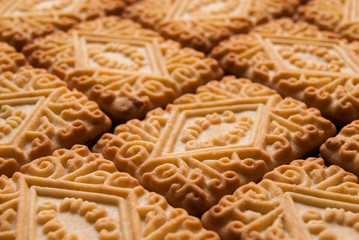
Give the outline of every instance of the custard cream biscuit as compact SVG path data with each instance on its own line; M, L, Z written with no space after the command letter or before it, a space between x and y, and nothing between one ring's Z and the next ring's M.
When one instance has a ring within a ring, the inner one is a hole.
M307 21L316 25L320 28L324 30L329 30L337 33L346 38L350 40L359 40L359 2L355 0L311 0L305 5L301 6L298 10L298 14L299 18Z
M351 172L358 176L359 176L359 120L355 120L341 129L341 131L334 137L330 138L320 147L320 151L321 155L328 163L337 165L341 167L347 171Z
M89 144L94 141L104 132L108 130L111 126L111 121L99 108L95 102L91 101L83 94L75 90L71 91L67 88L66 83L55 76L42 69L35 69L29 66L21 67L17 73L6 72L0 75L0 175L4 174L10 177L21 166L39 157L49 155L55 150L62 147L69 148L74 144L79 143Z
M326 32L321 32L316 28L302 22L295 23L291 20L285 19L285 25L282 20L275 21L259 27L247 35L237 35L221 43L213 49L210 56L218 60L223 68L227 73L234 74L239 77L246 77L275 89L279 93L284 96L290 96L304 102L309 106L318 108L325 117L331 120L337 125L342 126L354 120L359 118L359 42L353 42L349 44L345 40L341 40ZM277 24L277 30L274 29Z
M223 73L216 60L207 57L202 53L189 48L180 48L179 44L170 40L166 41L152 30L145 29L130 20L117 17L106 17L80 24L68 33L58 32L43 38L38 39L25 47L23 51L30 63L37 67L47 68L50 72L66 80L71 88L75 88L84 93L92 100L96 101L104 112L117 123L122 123L134 118L143 118L148 111L157 107L162 107L184 93L194 92L196 88L210 80L219 79Z
M253 83L247 79L237 79L233 77L227 77L220 81L211 81L207 85L199 87L196 94L186 94L167 106L165 110L159 108L149 112L144 120L132 120L122 125L117 126L113 134L105 133L91 150L103 153L106 158L114 161L118 169L129 173L138 179L143 186L166 197L168 202L174 206L184 208L192 215L199 216L220 200L224 195L231 194L239 187L251 181L260 181L264 174L277 166L308 155L317 150L322 143L329 137L335 135L335 127L330 121L323 118L318 110L313 108L307 108L303 103L288 97L284 99L274 91L262 85Z
M261 239L265 240L278 239L340 239L344 240L357 238L359 231L359 190L358 177L334 165L326 167L322 158L309 158L305 160L295 160L289 165L283 165L266 174L261 182L257 184L252 182L239 188L234 194L225 196L214 206L202 216L202 223L204 227L217 231L222 239Z
M26 64L26 59L24 55L20 53L16 52L16 50L11 46L6 43L2 42L0 42L0 74L7 71L15 72L22 66Z
M87 147L82 145L75 145L70 150L64 149L57 150L50 156L39 158L24 166L11 178L0 176L0 220L1 224L0 233L0 239L28 240L33 239L51 239L55 240L68 239L93 239L108 240L131 239L137 240L144 239L204 239L219 240L218 236L215 232L203 229L199 219L188 215L185 210L172 208L162 196L147 191L139 185L137 180L126 173L118 172L112 162L103 158L100 154L91 153Z
M253 26L267 21L276 17L292 15L300 4L299 0L219 0L197 0L193 1L185 0L144 0L127 7L122 15L139 22L144 26L157 30L166 38L175 40L179 42L184 46L192 47L203 52L208 52L222 40L226 39L234 34L245 33Z
M54 1L44 0L4 0L0 4L0 40L7 42L19 50L26 44L32 41L34 38L47 35L57 30L67 30L75 24L79 22L96 18L102 16L112 14L120 14L126 5L126 0L58 0Z

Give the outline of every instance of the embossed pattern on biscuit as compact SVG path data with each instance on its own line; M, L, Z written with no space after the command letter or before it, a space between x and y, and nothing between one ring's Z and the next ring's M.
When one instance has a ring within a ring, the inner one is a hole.
M66 83L55 76L42 69L35 69L29 66L20 68L17 73L6 72L0 75L0 175L3 174L10 176L21 166L38 157L49 155L56 149L63 147L69 148L76 143L90 143L111 127L111 121L99 108L95 102L89 101L87 97L78 91L71 91L67 88Z
M180 42L184 46L192 47L201 51L208 52L222 40L227 38L234 34L248 32L251 26L265 22L272 18L287 15L293 14L300 1L296 0L287 1L279 0L199 0L192 1L183 0L145 0L134 4L126 8L123 15L141 23L144 27L149 27L158 31L166 38L172 39Z
M233 194L224 197L214 206L202 216L202 224L207 228L217 231L223 239L326 239L356 239L359 233L359 186L357 177L337 166L333 165L329 167L325 166L323 159L319 158L309 158L305 160L295 160L289 165L283 165L266 174L259 184L251 183L241 187Z
M299 18L307 21L317 25L322 29L329 30L338 33L342 36L350 40L359 40L359 5L358 1L354 0L311 0L305 5L298 7Z
M0 239L99 239L103 240L136 239L219 239L217 234L202 227L200 220L190 216L182 209L176 209L171 207L162 196L147 191L139 185L137 180L126 173L118 172L112 162L103 158L100 154L91 153L87 147L82 145L74 145L71 150L61 149L57 150L50 156L39 158L24 166L10 179L3 175L0 179L0 219L1 223L0 234Z
M170 40L165 41L154 32L143 28L130 20L121 19L116 17L105 17L89 22L80 24L73 30L68 33L59 32L37 40L25 47L23 51L33 65L46 68L51 72L66 80L71 88L75 88L83 92L91 99L96 101L102 110L108 114L114 122L123 122L135 118L143 118L148 111L156 107L162 107L184 93L193 92L200 85L210 80L219 79L223 73L215 59L205 58L204 54L189 48L181 49L178 43Z
M37 37L44 36L58 30L62 30L66 31L72 27L77 23L82 21L94 19L98 17L113 14L120 14L126 5L126 2L132 2L134 1L118 0L59 0L8 0L0 5L0 40L7 42L14 46L17 50L21 50L24 45L30 42Z
M329 162L330 164L334 164L339 166L343 168L347 171L351 172L359 176L359 120L355 120L341 129L341 131L334 137L328 139L320 148L320 152L325 161Z
M0 42L0 74L7 71L16 72L19 68L27 63L24 55L20 53L16 52L16 50L12 47L6 43L2 42Z
M240 77L247 77L277 90L281 95L293 97L304 102L309 106L318 108L324 116L328 118L338 125L344 125L359 118L359 60L357 52L357 43L348 44L343 40L335 39L335 35L329 35L325 32L321 32L309 25L301 22L295 23L288 19L270 22L267 29L265 24L247 35L237 35L221 43L211 52L210 56L218 60L225 71ZM278 29L273 31L276 25Z
M174 206L184 208L191 214L198 216L218 202L222 196L233 193L238 187L252 181L259 181L264 174L280 164L288 163L292 160L309 154L316 149L329 137L335 135L335 127L331 122L321 117L319 111L291 98L282 99L276 92L262 85L253 83L246 79L236 79L232 77L227 77L220 81L211 81L207 85L199 87L196 94L186 94L178 99L164 110L159 108L149 112L143 121L132 120L116 128L113 134L105 133L92 150L103 153L106 158L113 160L120 171L125 171L136 177L143 186L166 197L168 202Z

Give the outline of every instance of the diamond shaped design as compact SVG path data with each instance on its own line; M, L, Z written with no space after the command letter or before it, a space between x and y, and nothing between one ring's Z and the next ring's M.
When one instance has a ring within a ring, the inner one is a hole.
M333 41L316 40L296 39L291 39L278 37L276 38L264 38L263 40L269 43L272 52L279 56L278 61L274 61L279 69L279 64L284 63L284 69L289 70L294 70L299 72L303 72L303 70L314 73L319 72L324 73L328 72L333 73L358 74L358 68L354 61L347 57L346 56L346 50L343 45Z
M242 148L247 147L254 147L258 129L256 129L259 119L266 118L260 113L267 99L261 99L262 101L255 102L242 106L241 101L228 103L224 103L220 106L203 106L199 108L195 107L190 107L178 108L179 112L173 113L169 121L177 123L171 132L164 132L162 136L166 138L166 144L161 155L166 156L187 154L191 155L197 151L210 153L218 149L227 149L230 147Z
M126 36L116 36L116 38L107 38L92 36L81 35L80 41L84 45L79 45L79 49L85 49L85 52L78 53L78 55L87 58L79 60L79 63L85 62L84 66L80 66L76 65L75 67L94 68L104 68L108 70L118 70L148 73L152 73L166 76L168 74L163 65L163 62L157 60L156 56L160 56L161 54L158 42L154 39L142 37L143 38L133 38Z
M210 56L217 59L226 71L240 77L247 77L277 90L281 95L293 97L304 102L309 106L318 108L324 116L340 126L347 124L354 120L359 118L359 102L358 98L359 84L359 71L358 44L354 42L349 44L344 40L339 40L337 36L319 31L315 26L302 22L295 23L289 19L283 19L274 21L254 29L249 35L237 35L223 42L213 49Z
M214 59L206 58L204 54L191 49L181 49L179 44L169 40L166 41L153 31L142 28L137 24L131 21L114 17L107 17L81 24L68 33L58 32L25 47L23 51L33 65L46 68L52 73L66 80L71 88L75 88L83 92L92 100L96 101L102 110L108 114L115 123L122 123L134 118L143 118L148 111L157 107L162 107L184 93L191 92L200 85L210 80L220 78L223 73Z
M328 136L334 134L336 128L328 121L321 117L318 110L308 108L302 103L290 98L283 99L273 91L261 85L252 83L248 80L228 77L219 82L213 81L199 88L198 93L185 95L166 107L166 110L158 109L149 112L143 121L132 120L116 128L114 134L105 133L94 147L92 151L100 152L107 158L115 162L118 169L128 172L139 180L142 185L166 197L172 205L184 208L192 214L199 216L218 201L223 196L232 192L238 187L252 181L259 181L264 174L278 165L283 164L302 156L319 146Z
M10 179L3 175L0 179L1 186L0 211L1 228L0 233L0 238L39 239L64 239L68 238L87 239L138 239L180 237L184 235L193 239L219 239L216 233L204 229L201 225L200 220L190 216L182 209L173 209L162 196L149 192L139 185L137 180L125 173L117 171L115 165L98 154L91 153L85 145L75 145L70 150L64 149L59 149L49 156L37 159L26 165Z
M359 209L357 205L359 198L359 190L358 179L353 175L334 165L326 167L322 158L309 158L305 160L295 160L289 165L283 165L265 175L262 181L257 184L253 183L239 188L234 194L223 197L218 204L213 207L203 215L202 222L206 228L215 230L220 233L222 238L235 237L254 237L282 239L355 239L359 231Z

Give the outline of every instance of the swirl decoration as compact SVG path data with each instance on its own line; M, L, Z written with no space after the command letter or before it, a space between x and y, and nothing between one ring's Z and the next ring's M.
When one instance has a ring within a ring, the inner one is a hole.
M343 209L330 208L326 208L323 213L323 214L313 209L309 209L302 213L302 218L304 223L306 224L307 228L312 235L316 235L320 239L325 236L325 238L332 239L337 239L337 235L333 230L328 227L326 223L334 223L339 225L348 229L353 228L359 233L359 214L348 211L346 211Z
M325 47L315 46L311 45L297 44L298 45L288 46L281 45L278 50L278 52L281 56L281 57L287 61L292 65L299 69L304 69L321 71L338 72L342 72L342 69L346 66L345 62L340 59L336 54L331 52L329 48ZM315 57L314 61L310 61L310 57L307 55ZM317 60L321 59L323 63Z
M185 149L188 151L193 150L213 147L218 146L223 146L231 144L235 144L239 142L241 138L245 137L247 132L251 129L253 122L251 118L244 116L237 118L232 111L224 111L220 116L218 113L208 114L206 117L198 118L192 123L187 126L181 133L181 140L185 145ZM224 123L235 125L226 133L207 139L209 140L202 141L198 140L199 135L204 131L210 129L211 125L218 125Z
M147 64L144 55L140 53L136 47L126 44L113 43L109 43L104 46L97 44L91 45L88 49L88 56L96 62L100 66L113 69L125 70L138 71L142 67ZM115 54L120 54L124 56L132 62L129 63L123 61L119 61L108 56L108 53Z
M101 240L118 240L120 236L115 220L112 218L107 216L108 214L105 208L97 206L96 203L85 201L81 199L71 198L66 198L61 201L59 208L55 202L49 200L41 202L38 206L37 211L37 222L42 225L42 230L49 240L49 238L56 240L65 239L63 238L69 239L78 238L77 234L68 232L63 226L58 216L59 213L69 212L73 214L77 214L83 217L87 220L87 223L92 224L98 233L98 238Z

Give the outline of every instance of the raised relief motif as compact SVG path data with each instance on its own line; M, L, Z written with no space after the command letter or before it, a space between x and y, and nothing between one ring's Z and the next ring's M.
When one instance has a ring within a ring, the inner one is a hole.
M0 87L1 96L0 97L0 147L1 151L0 158L2 165L0 169L0 173L10 176L16 171L18 167L38 157L50 154L56 149L60 147L69 147L76 143L84 143L95 138L110 127L111 123L107 116L100 111L96 103L90 101L82 94L76 91L71 91L66 88L66 84L55 76L48 73L44 70L27 67L23 67L15 74L7 72L0 75L0 79L4 87Z
M250 35L239 35L222 42L211 52L210 56L218 60L226 71L240 77L247 77L277 90L281 95L293 97L304 102L309 106L318 108L324 116L328 118L338 125L342 126L359 117L359 101L357 97L359 89L358 81L359 77L359 59L356 53L357 47L355 43L348 44L343 40L336 39L335 36L321 32L313 26L301 22L295 23L287 18L269 23L254 29Z
M289 165L283 165L266 174L259 184L252 183L239 188L234 194L223 197L219 202L203 215L202 222L205 227L217 231L223 239L234 238L276 239L355 239L359 232L359 209L357 205L359 198L359 187L357 177L334 165L326 168L323 159L309 158L305 160L295 160Z
M1 184L0 213L0 239L96 239L105 240L161 238L165 239L186 237L192 239L219 239L215 232L206 230L202 227L200 220L190 216L182 209L173 209L162 196L149 192L139 185L138 181L126 173L119 172L111 161L105 159L99 154L91 153L87 147L82 145L74 145L71 150L61 149L57 150L50 156L37 159L26 165L10 179L3 175L0 179Z
M90 65L98 66L113 69L123 70L138 71L146 63L144 55L140 53L140 50L135 47L125 44L108 43L103 46L99 44L95 44L88 46L88 54Z
M132 21L113 17L99 19L79 25L69 33L55 33L26 46L23 51L33 65L46 68L51 72L64 79L68 82L71 88L75 88L83 92L92 100L96 101L104 112L108 114L115 122L120 123L136 118L143 118L148 111L156 107L162 107L184 93L191 92L200 85L210 80L220 78L223 73L214 59L205 58L204 54L191 49L181 49L178 43L169 40L165 41L154 32L142 28Z
M201 51L208 52L221 41L235 34L248 32L251 26L267 21L272 18L294 12L300 1L291 1L291 2L279 0L275 1L265 0L247 0L197 0L193 1L169 0L156 1L152 0L146 0L125 9L124 15L138 21L143 25L157 30L166 38L172 39L178 41L184 46L189 46Z
M283 99L272 90L261 85L252 83L246 79L236 79L232 77L226 77L221 82L212 81L198 89L197 94L187 94L177 99L174 104L167 105L166 110L158 109L151 111L143 121L137 120L132 120L116 128L114 134L105 133L92 150L103 153L105 157L114 161L119 170L129 173L137 178L144 186L165 196L169 202L175 206L182 207L194 215L199 216L218 201L223 196L231 193L240 186L252 181L258 181L266 173L279 164L283 164L304 155L317 147L329 136L334 135L335 127L328 121L321 117L319 111L313 108L309 109L302 103L290 98Z
M182 143L185 144L185 150L187 151L199 149L209 148L217 146L227 146L231 144L237 144L246 137L247 133L251 128L253 124L253 119L245 115L241 117L237 117L232 111L224 111L221 115L217 113L207 114L206 117L198 118L193 121L193 123L189 123L184 129L180 137ZM213 131L213 130L218 128L222 128L224 133L222 134L216 135L217 130ZM173 152L176 152L175 148Z
M36 218L38 224L42 226L41 231L37 232L36 236L40 237L60 239L65 238L80 238L79 235L83 238L91 239L95 236L101 240L109 240L107 239L115 240L120 239L119 226L119 221L118 214L116 219L110 216L108 210L113 210L112 215L117 210L116 206L108 206L102 207L94 202L85 201L81 198L70 198L66 197L57 204L56 201L49 200L45 200L39 203L36 210L37 213ZM78 224L82 224L81 223L87 227L87 231L85 233L83 230L79 231ZM76 226L73 221L77 219ZM39 195L38 198L42 199Z
M83 67L93 68L97 67L101 68L105 68L109 70L117 70L152 73L158 73L162 75L168 75L167 71L165 71L161 61L154 58L161 55L159 44L154 39L148 38L129 38L127 39L124 37L120 39L118 38L97 39L90 36L83 35L81 39L86 43L82 45L81 43L79 49L86 49L86 52L79 52L78 54L84 57L83 62L85 62ZM82 67L80 63L74 66L77 68Z
M351 73L355 73L346 62L343 61L343 57L335 50L335 45L329 46L321 46L309 44L290 44L284 45L278 44L274 44L273 46L282 58L284 61L286 66L291 69L302 69L318 71L325 72L334 72Z

